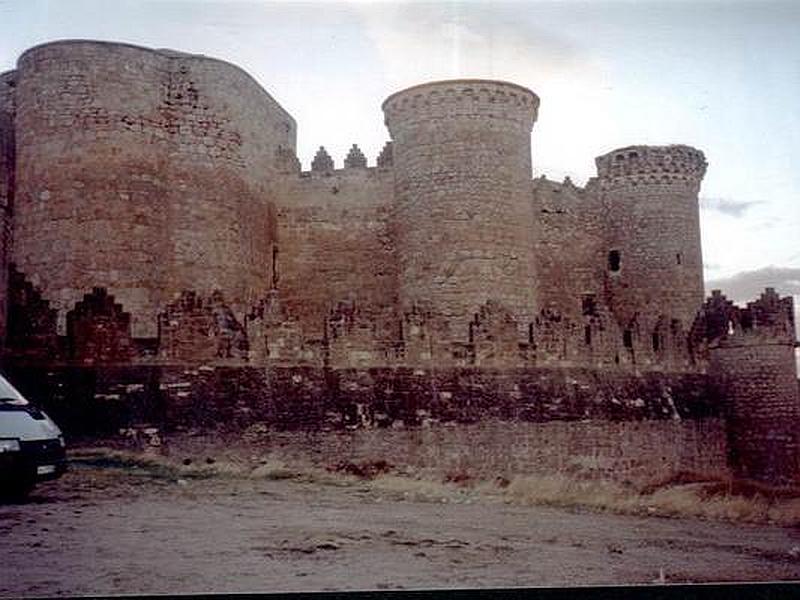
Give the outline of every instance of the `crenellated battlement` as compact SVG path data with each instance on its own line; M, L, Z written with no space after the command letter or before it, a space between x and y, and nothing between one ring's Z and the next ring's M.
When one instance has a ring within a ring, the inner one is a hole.
M796 341L794 306L794 300L792 296L780 297L773 288L767 287L758 299L748 303L744 316L744 328L762 332L773 337L778 341L794 345Z
M328 173L334 171L334 164L333 160L324 147L325 146L320 146L311 163L311 171L318 173Z
M283 174L292 175L298 175L305 178L346 174L352 172L362 172L391 169L392 165L392 147L391 142L387 142L377 157L375 166L369 166L367 158L357 144L353 144L344 158L342 167L336 167L336 162L324 146L320 146L311 162L309 170L303 171L300 162L293 151L285 148L277 148L275 159L276 169Z
M768 287L757 300L750 302L744 307L737 306L726 298L719 290L712 290L712 296L703 304L695 324L695 335L704 338L713 346L729 346L767 344L786 344L793 347L796 342L793 296L780 297L773 288Z
M393 137L397 137L399 124L408 124L445 118L449 119L465 117L472 118L482 118L495 121L506 121L527 131L531 130L538 114L539 97L530 90L516 84L499 81L465 79L461 80L439 81L417 85L395 93L385 100L382 107L386 117L386 124Z
M380 153L377 158L376 163L379 168L391 168L393 165L393 147L392 142L386 142Z
M284 175L297 174L301 173L301 164L294 150L282 146L278 146L275 151L275 168L277 172Z
M595 159L598 175L603 186L612 188L621 186L685 184L698 187L706 172L707 164L703 152L686 145L670 145L668 146L630 146L612 151Z
M355 144L353 144L350 149L344 161L345 168L367 168L367 159L359 147Z

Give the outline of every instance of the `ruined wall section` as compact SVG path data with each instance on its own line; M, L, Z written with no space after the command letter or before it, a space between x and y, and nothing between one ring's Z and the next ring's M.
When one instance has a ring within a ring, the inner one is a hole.
M596 259L603 251L605 233L601 221L596 219L600 212L594 197L567 179L561 184L542 177L534 180L532 188L535 225L540 229L535 249L539 309L555 308L573 317L582 316L582 295L592 293L598 296L603 278L603 264L598 265Z
M386 124L392 136L397 207L393 228L398 251L400 310L407 311L415 305L450 321L456 339L465 339L469 323L480 306L491 299L507 307L520 324L531 322L535 311L534 233L530 186L531 169L530 136L540 100L526 88L502 82L475 80L456 80L419 85L394 94L383 103Z
M603 366L615 366L626 362L626 354L620 351L622 345L619 328L605 301L604 288L604 275L607 232L603 207L595 180L591 180L585 188L574 185L568 177L563 183L550 181L543 176L533 181L532 191L535 225L538 232L535 249L538 311L534 324L533 341L537 349L537 358L544 362L556 361L564 363Z
M8 309L8 264L11 248L15 161L15 147L14 126L16 71L0 72L0 350L5 345Z
M667 331L672 338L686 335L704 298L699 220L698 191L707 166L703 153L686 145L667 146L633 146L616 150L597 158L598 180L606 219L605 300L623 330L624 343L639 365L655 363L660 352L659 331Z
M320 152L311 171L285 177L283 191L276 197L277 239L274 260L276 267L275 285L279 291L282 305L287 314L297 319L309 338L321 339L326 333L326 322L336 308L343 303L355 307L362 318L374 321L376 337L387 344L398 336L396 256L388 225L394 210L393 174L390 168L367 167L362 164L334 170L332 161Z
M37 285L59 314L59 333L65 333L66 313L93 287L106 287L131 315L134 337L155 337L158 311L184 289L223 290L240 312L267 289L272 224L268 196L274 155L279 146L294 147L294 121L248 76L235 66L209 58L100 42L68 41L36 46L22 55L18 63L16 137L17 141L16 226L18 233L13 253L18 268Z

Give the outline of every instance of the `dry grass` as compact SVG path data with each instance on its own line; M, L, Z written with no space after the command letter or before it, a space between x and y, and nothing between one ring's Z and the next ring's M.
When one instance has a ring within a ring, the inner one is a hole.
M527 475L486 481L467 473L448 472L443 475L433 470L393 469L385 460L360 463L339 463L324 469L308 464L291 463L271 454L243 458L241 454L228 454L218 460L206 459L202 462L107 448L85 448L70 452L70 460L77 467L136 475L164 483L195 479L236 478L297 481L339 486L362 485L377 495L397 500L441 502L487 502L501 501L522 505L545 505L563 507L580 507L610 512L675 517L693 517L751 523L772 523L788 526L800 526L800 488L771 486L758 482L727 478L718 474L679 472L638 487L601 480L585 480L563 475Z
M513 503L589 508L624 513L679 517L691 516L710 519L755 523L774 523L787 526L800 525L800 489L770 486L763 483L744 480L723 479L719 476L684 472L647 485L640 489L604 481L583 481L559 475L515 477L505 492Z
M637 496L630 489L609 481L597 481L581 480L561 475L545 475L541 476L515 476L505 490L505 495L511 502L519 504L571 507L576 506L619 512L629 512L634 509Z
M226 460L219 461L195 462L188 460L179 460L157 455L151 455L102 447L71 451L69 459L72 466L116 470L128 473L135 472L140 475L156 479L178 480L184 479L237 478L247 477L268 478L287 478L284 473L285 466L274 461L264 461L254 468L246 462Z

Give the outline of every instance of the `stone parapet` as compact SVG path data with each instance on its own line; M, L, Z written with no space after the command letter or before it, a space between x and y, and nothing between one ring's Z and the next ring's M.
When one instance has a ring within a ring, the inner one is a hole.
M647 146L637 145L614 150L595 159L599 178L604 187L612 189L618 187L648 185L683 185L698 188L706 172L707 164L704 154L700 151L687 145Z
M530 132L537 117L539 102L538 96L530 90L516 84L500 81L472 79L431 82L407 88L389 96L382 105L386 118L386 124L394 139L398 134L398 126L436 119L471 118L490 118L496 121L506 121Z

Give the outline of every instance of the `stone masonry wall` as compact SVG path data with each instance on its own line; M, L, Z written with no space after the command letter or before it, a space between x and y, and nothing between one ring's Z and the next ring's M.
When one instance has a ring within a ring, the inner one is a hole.
M727 399L728 418L733 464L741 476L774 480L800 477L800 442L796 425L800 419L800 402L793 346L785 344L760 344L755 341L742 341L737 343L730 342L713 350L711 372L720 378L721 395Z
M594 294L596 304L604 302L603 291L603 277L605 269L605 229L602 208L595 187L579 188L568 179L561 184L541 177L533 181L532 192L534 207L534 222L532 226L538 228L537 243L535 250L536 262L538 302L540 308L557 309L566 316L577 318L584 315L583 299L586 294Z
M430 469L448 476L469 476L491 480L497 477L511 478L516 475L547 475L558 474L580 478L600 478L643 485L678 471L690 471L714 475L727 473L724 423L717 419L685 422L665 421L596 421L531 423L490 420L472 424L437 424L411 429L356 429L348 432L317 434L301 444L286 434L270 434L268 438L276 454L299 460L308 460L307 447L313 447L312 459L321 466L333 465L342 460L357 462L384 460L393 465Z
M536 318L534 342L537 346L552 346L555 339L562 344L561 351L549 353L574 364L592 364L605 368L630 362L622 342L621 330L614 316L609 312L604 290L606 243L605 217L596 186L592 182L585 188L576 187L569 179L560 184L541 177L533 181L534 228L538 229L535 250L537 281L537 303L540 308Z
M35 46L18 59L15 121L17 162L14 262L59 310L59 331L64 332L66 312L92 287L106 286L132 315L133 333L139 336L155 335L157 310L183 289L224 289L241 313L268 288L272 229L268 190L277 147L294 147L294 121L248 75L232 65L204 57L157 51L120 44L72 41Z
M374 322L378 338L388 339L397 335L395 311L397 303L396 258L388 223L393 213L393 175L390 169L358 166L341 169L319 169L286 178L282 192L276 199L277 239L274 260L277 269L275 285L279 288L284 311L299 321L308 337L321 339L325 334L326 322L331 313L341 302L356 306L363 317Z
M740 310L716 291L704 306L699 321L709 342L709 373L718 390L714 393L724 399L731 451L731 461L736 473L742 476L778 482L800 479L800 435L797 425L800 420L800 396L794 350L796 342L792 296L781 298L769 287L760 298Z
M358 369L201 367L194 369L163 367L54 368L45 375L35 369L13 368L9 377L25 393L40 400L71 436L102 433L116 434L118 428L143 424L213 436L213 431L241 432L256 424L266 433L260 441L279 456L331 466L343 461L384 460L398 466L413 466L485 477L557 473L643 482L680 470L725 473L727 450L725 432L713 402L704 394L705 377L694 375L599 376L591 371L549 369L506 371L479 369Z
M391 95L383 104L386 123L392 137L397 207L393 228L398 251L400 309L406 311L417 305L450 321L454 332L462 331L479 306L491 299L507 307L521 324L531 322L535 309L534 236L530 184L531 171L530 136L539 103L538 97L526 88L501 82L460 80L416 86Z

